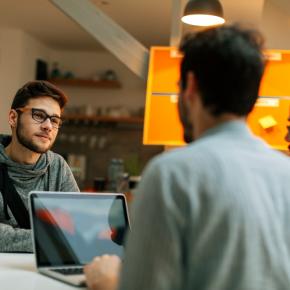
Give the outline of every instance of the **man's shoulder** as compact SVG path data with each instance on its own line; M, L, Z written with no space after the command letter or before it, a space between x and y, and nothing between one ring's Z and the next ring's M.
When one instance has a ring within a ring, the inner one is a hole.
M66 162L64 158L64 157L59 154L49 150L46 154L47 154L47 159L48 157L49 162L52 166L55 165L65 164Z
M211 148L206 146L201 146L197 143L193 143L184 147L177 148L163 153L154 158L151 163L153 166L160 167L167 169L174 167L176 168L180 166L184 166L187 164L197 164L205 162L208 158L209 154Z
M274 167L290 168L290 161L289 157L282 153L272 149L266 143L254 139L249 143L240 144L238 141L230 142L226 142L221 138L214 137L212 138L206 138L198 140L190 144L185 147L181 147L161 154L153 159L152 164L165 171L171 168L180 170L182 168L186 169L191 168L200 171L203 169L207 171L209 167L214 167L229 166L232 164L243 163L248 162L249 166L254 162L259 162L262 164L260 165L273 163Z
M160 159L171 161L172 160L173 161L182 160L190 158L197 158L203 156L207 156L208 152L215 151L215 146L210 141L206 140L198 140L193 142L182 147L176 148L172 150L165 152L164 153L160 155Z
M71 171L71 170L68 164L64 158L64 157L59 154L52 151L48 151L47 154L47 156L49 160L51 171L54 173L51 175L65 175L69 172Z

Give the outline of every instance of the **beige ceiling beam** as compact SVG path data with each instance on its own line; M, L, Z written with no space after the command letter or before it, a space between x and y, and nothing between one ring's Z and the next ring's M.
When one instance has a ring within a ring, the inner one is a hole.
M144 80L148 79L147 78L149 54L148 49L144 46L120 26L88 0L50 0L51 2L77 23L85 30L89 33L107 49L114 55L132 71L138 76Z
M178 47L182 36L182 26L181 17L183 13L184 8L188 0L171 0L172 4L172 7L171 12L172 10L171 17L171 29L170 42L170 46Z

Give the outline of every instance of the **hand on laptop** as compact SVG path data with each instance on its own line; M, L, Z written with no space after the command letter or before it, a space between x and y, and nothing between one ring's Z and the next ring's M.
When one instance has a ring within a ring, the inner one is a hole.
M121 261L119 257L115 256L104 255L100 257L95 257L93 261L89 264L84 267L84 271L86 278L86 282L88 287L93 290L113 290L117 289L118 284Z

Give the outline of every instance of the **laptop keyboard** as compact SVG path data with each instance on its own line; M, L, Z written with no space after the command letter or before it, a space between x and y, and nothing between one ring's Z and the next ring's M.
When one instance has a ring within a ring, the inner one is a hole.
M78 275L83 274L83 267L75 267L73 268L65 268L51 269L52 271L63 274L64 275Z

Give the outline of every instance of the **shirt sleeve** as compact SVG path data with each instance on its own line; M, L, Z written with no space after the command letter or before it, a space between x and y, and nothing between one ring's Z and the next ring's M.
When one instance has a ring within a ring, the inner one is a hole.
M0 223L0 252L33 252L32 239L31 234L31 230L30 230L15 228L11 226L6 224Z
M166 166L162 166L153 162L144 173L136 194L137 195L134 206L132 210L132 229L128 236L125 253L125 257L121 275L119 289L122 290L161 290L182 289L183 284L182 277L184 263L183 246L183 234L185 222L182 195L174 196L177 184L167 171ZM178 203L176 199L179 199Z

